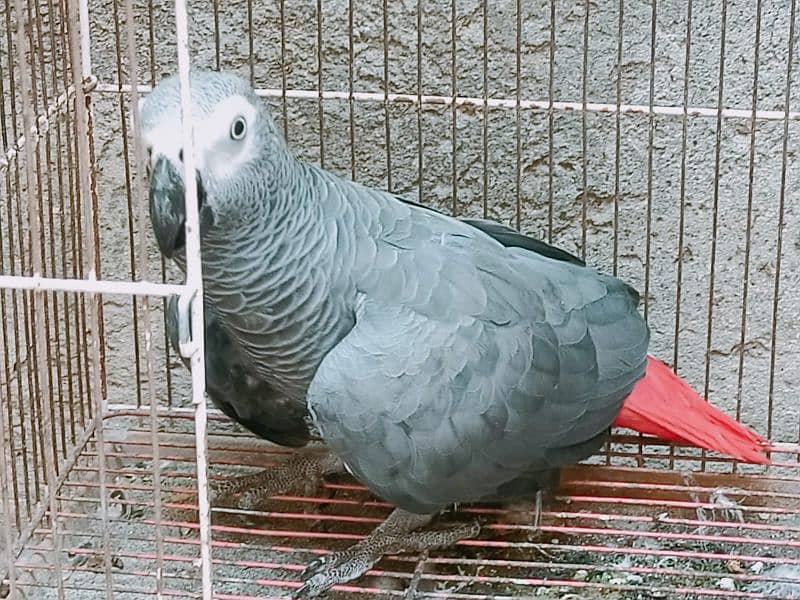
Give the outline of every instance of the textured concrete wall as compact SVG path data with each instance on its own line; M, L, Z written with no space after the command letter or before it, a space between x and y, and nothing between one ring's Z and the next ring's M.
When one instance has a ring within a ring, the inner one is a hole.
M355 103L351 116L347 101L325 101L322 135L316 101L289 100L286 107L288 137L293 148L307 159L318 161L323 137L325 166L377 187L388 186L387 153L391 156L391 189L426 202L464 214L481 215L485 199L489 216L515 225L518 205L523 231L547 238L551 212L553 242L581 253L583 203L586 198L586 256L591 263L609 271L614 265L615 212L618 272L643 292L649 274L648 314L653 333L653 353L673 360L681 203L685 214L678 359L681 372L698 388L704 388L713 222L717 230L709 388L711 400L733 413L739 399L744 420L766 432L782 162L783 122L758 122L753 138L750 119L725 119L718 133L715 118L689 118L684 136L681 118L626 115L620 120L605 114L555 113L551 130L548 113L494 109L485 118L481 110L426 106L419 114L413 105L389 106L390 144L386 145L386 111L381 103ZM452 4L423 1L422 27L418 38L417 3L406 0L388 1L388 91L417 93L418 42L422 50L421 92L448 96L454 93L467 96L514 97L518 88L523 99L547 99L550 85L551 4L540 0L521 2L520 32L515 1L488 2L487 90L483 83L483 4L474 0L455 2L455 55L452 51ZM687 2L669 0L656 5L653 102L663 105L682 105L686 85L689 105L715 107L722 80L724 106L749 109L753 103L757 3L746 0L728 2L724 70L720 81L721 1L694 2L688 72L686 81ZM589 101L614 103L619 78L623 103L649 103L652 3L624 2L621 64L617 65L619 3L589 1L586 88ZM796 318L800 304L800 208L797 172L798 124L789 123L779 312L777 326L772 425L775 438L796 441L800 416L795 391L800 384L800 321ZM105 275L129 277L128 220L117 97L101 96L96 100ZM782 110L786 91L790 0L764 0L762 7L756 101L759 109ZM555 100L580 101L583 87L585 2L558 0L555 7L552 89ZM285 0L285 68L287 87L309 89L318 87L316 2ZM353 89L381 93L384 88L384 5L353 0ZM322 88L347 91L349 76L348 2L322 1ZM259 87L281 87L279 2L253 2L254 80ZM123 399L131 395L131 304L108 299L109 378L115 395ZM246 2L220 2L221 66L248 75L249 38ZM112 5L98 0L92 3L94 68L104 83L118 80L113 22L104 20ZM175 71L174 21L170 2L153 1L155 80ZM215 66L214 24L210 2L191 2L193 62L198 68ZM150 77L148 4L138 0L140 65ZM741 346L742 295L748 293L745 337ZM800 83L792 76L792 109L799 109ZM488 119L487 161L484 157L483 119ZM749 249L749 285L743 286L745 258ZM650 215L649 272L646 266L648 211ZM739 397L739 351L745 356ZM750 246L746 244L749 199ZM483 195L484 172L488 182L488 196ZM154 253L150 272L159 267ZM273 101L279 119L283 107Z

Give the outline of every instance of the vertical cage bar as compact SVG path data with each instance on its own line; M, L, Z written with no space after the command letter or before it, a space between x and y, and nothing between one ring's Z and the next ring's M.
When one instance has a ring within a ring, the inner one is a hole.
M8 429L13 432L13 410L10 361L7 350L10 346L7 322L8 316L5 290L0 290L0 337L2 344L4 387L7 400L5 404L7 424ZM13 435L8 436L9 460L11 471L12 496L14 500L14 524L18 529L20 525L18 479L17 474L16 447ZM5 103L0 101L0 139L4 148L8 147L9 140L7 131ZM0 270L6 274L4 255L4 240L3 227L0 227ZM2 61L0 61L0 97L5 97L4 70ZM4 178L7 195L10 196L11 184L10 170L6 169ZM10 504L6 504L7 510L6 521L10 523Z
M169 340L167 325L167 301L165 297L162 301L162 313L161 318L164 335L162 339L164 346L164 375L167 387L167 406L172 406L174 401L174 395L172 387L172 345ZM148 18L148 38L150 46L150 73L149 79L151 87L156 85L156 79L155 21L153 13L153 0L147 0ZM213 0L214 18L214 49L215 64L218 70L220 66L219 57L220 47L219 24L219 0ZM167 281L167 258L159 252L159 265L162 284ZM134 110L138 110L138 106L134 105Z
M14 558L14 536L11 528L15 526L19 529L19 506L16 507L12 518L11 499L8 494L11 489L9 476L15 477L13 470L9 475L9 464L14 465L14 447L11 441L14 436L11 419L6 420L6 413L0 411L0 500L3 504L2 532L5 567L2 572L3 579L8 582L8 593L10 598L17 598L17 573ZM8 357L6 353L5 324L5 309L0 314L0 319L3 319L3 344L0 348L0 353L3 357L3 364L5 368L6 382L8 382ZM0 128L5 134L5 116L0 112ZM6 394L4 403L11 404L10 394ZM4 74L0 68L0 80ZM2 257L2 246L0 246L0 257ZM4 298L3 289L0 293Z
M98 249L95 236L92 235L94 174L92 169L91 144L90 99L83 91L83 76L89 72L83 61L88 43L88 22L88 0L67 0L71 10L69 25L69 37L73 84L75 88L76 149L77 163L76 186L81 207L83 231L86 235L81 240L86 252L87 276L89 280L97 280L97 263ZM90 399L89 406L93 407L94 430L97 453L103 548L103 567L105 578L105 593L107 600L113 598L113 584L111 572L111 547L108 511L107 461L103 429L102 362L100 347L100 314L97 294L91 293L89 297L88 323L89 337L83 336L86 360L87 386L86 392ZM82 308L85 324L85 313Z
M87 106L88 142L89 162L93 166L92 177L92 185L90 189L91 209L91 230L95 251L93 264L96 278L102 278L101 267L101 248L99 214L99 199L97 194L96 179L94 167L97 163L96 159L93 133L94 129L93 114L91 107L91 97L87 96ZM105 398L107 394L107 381L106 370L104 320L102 295L97 294L92 297L92 301L96 304L97 318L97 340L99 355L99 380L101 388L101 397Z
M29 345L29 355L32 360L32 372L35 384L35 393L31 396L39 418L34 417L38 434L37 439L45 470L45 477L47 481L47 434L55 428L54 420L48 420L49 415L44 414L53 403L52 389L51 352L49 341L49 310L48 293L30 296L31 347ZM28 195L28 200L34 199L35 203L34 211L28 208L29 223L35 220L38 230L35 236L31 228L28 229L28 242L31 254L31 270L42 274L46 269L46 251L44 243L44 235L43 202L46 188L42 165L41 139L49 140L49 136L39 135L37 126L37 134L28 145L32 147L35 161L36 182L28 182L28 190L32 187L36 190L35 196ZM36 76L37 56L41 60L45 49L40 42L41 23L38 19L38 5L35 13L30 0L27 4L27 42L30 49L30 61L27 67L30 71L31 114L34 118L40 98L42 107L47 107L47 96L43 81L40 83ZM57 455L54 450L51 464L57 477ZM34 265L34 245L39 252L36 256L38 265ZM35 347L36 351L30 354L30 349ZM29 130L32 138L34 136L33 130ZM50 441L55 442L55 433ZM40 70L40 76L44 77L44 72ZM34 31L38 32L35 40Z
M280 0L279 5L280 37L280 56L281 78L281 104L284 138L287 142L289 138L288 131L288 111L286 91L287 90L286 59L286 31L285 4L286 0Z
M21 526L20 513L20 491L18 481L19 477L17 463L15 456L17 451L13 433L14 427L13 410L10 361L6 349L10 347L6 323L7 315L5 290L0 295L0 318L2 318L2 330L1 328L3 347L3 373L5 377L5 392L7 400L5 418L8 424L8 429L12 434L8 436L9 458L11 473L11 492L14 499L14 523L17 528ZM23 491L27 485L27 472L23 476ZM10 505L6 504L7 508L7 519L10 512ZM3 253L0 248L0 255ZM22 454L24 459L24 450Z
M124 94L119 94L117 100L122 142L122 153L124 168L124 184L126 199L126 210L128 230L128 261L131 279L135 280L139 278L137 271L135 232L134 203L132 184L133 175L130 162L130 155L128 121L128 113ZM134 364L136 383L136 403L137 407L142 405L142 375L139 312L139 299L134 296L130 298L132 322L133 326ZM119 15L118 0L112 0L113 12L115 47L115 56L118 80L122 83L125 70L122 48L123 43L121 28L122 20ZM128 45L134 42L128 39ZM132 65L127 65L128 72Z
M192 399L195 410L195 434L199 515L201 574L203 600L211 600L213 592L212 571L210 510L208 489L207 408L205 398L204 327L202 271L200 257L200 239L193 137L192 107L190 85L190 68L187 7L185 0L175 0L179 79L182 120L182 137L184 153L184 177L186 221L186 285L190 300L191 318L192 351L191 355Z
M383 0L383 51L384 63L383 67L384 81L384 108L385 130L386 161L387 173L387 190L391 192L393 190L392 179L391 129L391 118L389 98L390 88L389 55L388 13L389 7L388 0Z
M145 348L145 363L147 395L150 409L149 419L152 457L154 536L156 550L155 563L155 591L157 596L161 596L163 588L163 537L161 525L162 519L161 474L158 416L158 404L154 387L155 373L153 354L153 336L150 297L142 296L141 301ZM142 175L146 172L138 109L139 60L136 44L136 27L133 0L125 0L125 15L127 46L127 56L131 83L130 112L133 124L135 168L134 189L134 196L137 200L138 248L139 277L146 282L149 278L146 229L147 217L145 213L145 190L142 184Z
M92 420L93 406L92 396L89 390L89 376L88 350L85 333L86 325L85 303L82 295L76 295L74 299L75 318L74 323L74 333L76 356L76 368L78 383L78 392L80 400L81 429L85 427L87 419ZM81 244L82 238L81 179L79 175L71 175L76 169L70 169L71 177L71 207L69 228L70 232L72 267L72 278L84 278L84 268ZM76 97L74 105L75 116L73 126L76 134L70 138L70 164L76 167L79 154L78 129L78 121L77 112L83 109ZM70 22L70 31L74 30L75 24Z
M83 81L91 75L91 65L80 62L76 58L73 62L73 68L77 64L82 75L81 83L75 83L75 89L79 88L86 108L82 113L86 120L86 141L87 165L92 166L91 170L87 167L89 175L89 186L83 189L87 191L87 201L81 204L82 218L78 220L79 226L84 228L85 234L91 237L91 245L87 246L85 241L79 247L81 277L85 276L83 267L84 249L88 255L89 277L96 279L101 277L101 262L99 224L99 208L94 167L95 161L93 138L93 113L91 107L91 97L84 94ZM87 378L87 388L91 389L94 384L95 368L99 387L98 395L101 400L105 398L106 391L104 328L102 296L98 294L92 294L87 297L92 305L89 310L87 325L86 295L81 295L81 309L84 325L83 334L84 346L92 349L92 355L85 353L87 367L85 371ZM82 56L90 52L90 37L87 0L80 0L80 35L81 53L75 56ZM89 402L90 414L96 404ZM93 368L88 366L91 358ZM81 150L79 145L77 151L80 156ZM95 349L98 354L95 360Z
M489 151L488 138L489 112L488 98L489 96L488 77L488 45L489 41L488 30L488 24L489 0L483 0L482 7L482 90L483 94L482 127L482 161L483 165L482 180L482 211L484 219L489 217L488 204Z
M759 73L761 34L762 6L762 0L756 0L756 13L755 36L753 82L751 116L750 124L751 128L750 136L747 204L746 215L745 248L743 263L742 304L740 322L740 340L739 347L736 404L736 418L741 419L743 383L744 378L745 344L747 328L747 312L749 296L751 241L752 229L756 142L756 133L757 129L756 114L758 103Z
M213 0L212 5L214 29L215 66L218 71L221 67L221 45L219 0ZM251 4L251 0L248 0L248 18L252 10ZM250 65L251 73L251 80L252 78L252 60ZM250 31L252 32L252 27L250 27ZM251 56L252 54L252 47L251 49Z
M58 292L51 292L49 296L52 312L51 316L53 327L50 336L53 342L48 342L48 348L55 345L55 384L51 383L50 419L53 424L53 436L56 436L56 424L58 430L62 457L66 459L67 453L64 414L64 388L61 339L61 329L59 321L60 311ZM47 205L48 239L50 251L49 269L52 276L57 278L56 261L56 228L54 207L57 198L62 207L64 200L60 192L63 186L63 174L61 160L61 146L60 141L61 123L56 123L54 129L56 138L55 161L52 152L53 133L47 135L45 144L48 168L48 200ZM56 45L52 22L49 28L50 47L52 59L51 72L51 91L53 99L58 96L58 87L56 75ZM55 10L51 0L44 7L48 15L55 15ZM37 3L37 14L40 24L42 21L42 5ZM46 82L44 64L42 70L42 79ZM56 459L56 474L58 474L59 461ZM46 104L50 107L50 100L46 100ZM56 417L57 407L60 414ZM58 454L57 446L53 451ZM54 165L56 170L55 176L53 172Z
M518 230L521 229L521 174L522 168L521 164L522 156L521 133L521 98L522 76L521 50L522 20L523 4L522 0L517 0L516 4L515 45L515 152L515 226Z
M247 23L248 45L248 58L249 78L251 86L255 86L255 69L253 23L253 0L247 0Z
M582 75L582 88L581 93L583 110L581 114L582 174L582 187L581 226L581 257L585 262L587 250L587 229L588 207L588 132L587 113L586 109L588 100L588 66L589 44L590 0L585 0L584 5Z
M416 17L417 19L417 36L416 40L417 44L417 106L418 160L418 198L419 202L423 202L423 162L424 156L422 118L422 46L423 3L423 0L418 0Z
M688 114L690 79L693 8L693 0L688 0L687 9L686 42L684 65L683 111L682 120L680 169L679 182L679 212L677 258L676 291L673 355L673 371L677 374L679 367L679 358L683 273L685 245L686 193L688 122ZM673 469L675 465L675 447L669 446L669 468Z
M547 236L548 242L552 243L554 219L554 121L555 117L553 107L555 92L555 62L556 40L556 0L550 0L550 19L549 62L548 100L549 104L548 109L548 205L547 228Z
M24 344L24 355L31 360L24 364L18 360L17 367L20 374L17 379L22 380L21 372L24 368L27 378L28 399L30 397L29 411L30 421L21 420L21 425L30 427L29 435L33 476L34 498L27 498L28 503L42 500L42 488L43 484L41 477L43 470L40 455L41 447L37 433L38 394L35 378L35 360L33 351L34 345L34 326L32 322L32 295L28 292L22 292L21 297L21 307ZM20 259L20 273L24 275L31 266L28 262L29 257L26 251L26 241L24 221L24 208L22 204L23 192L19 173L17 170L17 185L16 203L17 246L16 250ZM22 396L22 388L20 384L20 407L22 407L26 396ZM33 180L28 179L26 183L30 189L34 184ZM20 94L21 98L26 93L24 85ZM20 323L17 316L14 324ZM20 23L24 20L24 16L20 16ZM26 68L20 63L20 70ZM28 165L26 160L26 171Z
M54 332L56 351L56 379L58 403L58 420L60 432L61 452L64 458L67 454L66 431L67 427L64 406L66 400L63 382L63 370L64 356L61 337L60 316L65 305L64 300L59 306L59 295L53 291L52 298ZM48 216L50 252L50 269L53 277L57 277L56 249L56 227L55 212L62 213L64 208L64 179L62 153L61 123L57 121L55 125L55 137L56 141L55 160L57 179L57 185L55 191L60 206L58 211L54 211L55 198L52 193L53 183L51 179ZM47 0L47 10L50 17L49 38L52 55L51 76L51 83L52 93L55 98L59 93L58 76L58 63L57 59L58 49L56 38L54 21L56 17L56 11L52 0ZM50 144L51 136L48 136L48 157L50 152ZM66 94L67 83L63 82L63 87ZM40 4L36 7L40 11Z
M323 21L322 4L322 0L317 0L316 18L317 20L317 64L318 86L318 100L319 138L320 166L324 168L325 164L324 122L324 107L322 94L323 86L323 31L322 27Z
M81 320L80 304L81 299L78 295L66 294L67 309L65 314L66 347L68 358L68 373L71 377L68 384L70 395L71 436L73 443L78 439L75 426L79 417L81 430L86 427L87 409L87 398L92 398L88 393L84 394L84 382L82 363L84 353L80 342ZM78 129L76 112L79 106L77 96L72 104L72 109L65 112L65 148L67 164L71 167L67 169L68 206L62 217L62 252L64 256L63 276L77 277L79 268L76 257L76 232L79 225L77 202L79 191L78 178L75 174L76 156L76 148L72 133ZM65 59L62 65L62 77L66 84L73 81L72 48L72 31L74 27L72 20L72 6L65 0L60 0L62 26L61 30L62 48ZM73 342L75 351L74 370L73 369ZM77 411L74 409L77 400Z
M355 128L354 109L354 101L353 97L354 87L354 0L348 0L348 88L349 92L348 105L349 128L350 144L350 155L351 177L354 182L356 178Z
M148 14L148 29L149 63L149 82L151 86L155 85L156 60L155 53L155 21L153 0L148 0L147 4ZM218 26L216 7L217 0L214 1L215 10L215 35L218 34ZM216 48L218 57L219 45L219 40L218 35L215 38L217 46ZM217 59L217 68L219 68L219 63Z
M457 106L455 100L458 94L457 75L457 59L456 55L457 45L456 39L457 29L457 13L456 0L451 0L451 7L451 89L453 101L451 107L451 140L452 148L451 157L452 199L451 211L454 217L459 214L458 206L457 154Z
M647 188L647 196L645 226L645 265L643 311L643 317L647 322L649 313L651 266L651 246L653 195L653 151L655 131L655 116L652 110L654 105L655 89L655 74L657 39L657 25L658 5L657 0L652 0L650 24L649 85L648 96L648 104L650 111L648 115L647 134L647 162L646 166ZM638 461L643 462L644 444L640 441L638 445ZM671 462L674 454L674 447L669 448ZM643 437L641 434L638 436L641 441Z
M693 0L687 0L686 44L685 45L683 103L680 170L679 181L679 213L677 259L675 316L673 350L673 368L677 374L679 366L679 358L683 273L685 242L686 192L688 121L688 114L690 79L693 9Z
M87 129L86 142L88 158L88 164L94 167L96 160L93 136L93 112L91 108L91 98L84 93L83 83L92 76L91 44L88 0L79 0L81 62L73 61L73 69L76 63L80 66L81 82L75 84L77 100L84 97L86 108L85 112ZM105 369L105 340L102 295L93 294L88 297L94 306L90 309L93 351L98 351L97 370L98 382L100 386L99 394L102 399L107 395L107 381ZM87 205L90 209L88 215L92 217L86 220L87 230L92 236L90 251L92 270L90 274L97 278L101 277L100 235L99 216L99 202L97 194L95 171L91 170L89 180L89 201Z
M646 321L649 315L649 305L651 270L651 246L653 195L653 150L655 131L655 116L652 110L654 105L655 95L655 74L657 39L657 26L658 4L657 0L652 0L651 11L649 80L648 103L650 110L648 117L647 166L647 187L645 261L645 271L644 292L643 313ZM640 453L644 449L640 445Z
M41 238L40 203L36 195L42 193L42 184L40 176L34 172L34 164L38 159L37 147L33 141L34 124L35 90L32 82L33 66L28 60L29 50L32 55L35 50L31 39L24 34L26 23L23 0L15 0L17 21L16 25L17 57L21 86L20 94L22 107L22 116L25 133L32 138L25 145L25 172L27 188L25 192L27 199L32 273L36 276L41 274L43 264L40 245L37 241ZM58 505L56 487L55 457L52 445L42 439L42 450L44 454L44 468L47 487L47 498L54 555L53 565L56 581L58 600L64 600L64 586L61 569L61 541L58 530ZM46 354L45 322L40 317L34 325L36 330L35 347L29 346L29 352L35 352L40 358ZM38 373L39 386L36 391L39 404L42 396L51 401L46 370L50 368L39 360L36 365ZM45 314L45 291L34 291L31 295L33 308L40 315ZM45 435L49 432L47 411L40 410L40 433ZM31 29L34 23L27 22Z
M27 447L27 434L25 424L22 384L22 377L17 375L16 396L18 413L20 420L20 443L22 467L22 490L24 494L24 505L27 518L31 518L31 486ZM7 92L10 99L9 107L11 115L17 115L13 54L12 25L11 20L12 8L9 0L5 0L5 14L8 76L9 88ZM14 256L13 202L9 199L6 206L9 260L9 270L12 275L17 271ZM17 472L17 462L15 458L14 435L10 436L15 507L16 525L20 525L20 493ZM15 355L20 357L18 302L18 293L11 290L11 314L13 321L12 329ZM6 184L9 191L13 188L20 191L19 160L15 160L13 174L9 168L6 172ZM0 296L2 300L3 334L4 343L8 343L6 332L6 321L7 317L5 295ZM11 365L5 363L5 370L8 395L10 399L14 394L11 388ZM11 400L9 400L8 410L9 428L14 429L14 413ZM11 118L11 133L14 140L18 139L17 119ZM4 146L8 146L9 140L4 126L3 130ZM5 103L0 103L0 110L5 111ZM0 77L0 86L3 86L4 78ZM3 233L3 228L0 228L0 237ZM0 258L4 254L0 250Z
M5 569L3 577L8 583L8 598L17 598L16 583L17 577L14 556L14 535L12 535L12 528L16 523L18 529L17 515L12 519L11 501L9 497L9 462L13 460L13 455L9 456L6 452L6 448L10 446L9 441L13 436L13 431L9 431L5 417L0 414L0 499L3 503L2 523ZM4 357L4 362L7 360L5 346L0 349ZM6 401L10 401L10 397L6 396Z
M791 0L786 77L786 86L784 100L784 107L785 115L783 123L782 150L782 157L776 245L775 258L775 268L771 310L770 343L770 360L769 371L767 437L771 438L773 431L773 423L777 350L777 341L783 242L783 233L785 221L786 183L788 162L789 115L792 97L792 82L794 61L795 37L796 0ZM800 443L800 423L798 423L798 443Z
M717 108L720 110L716 120L714 181L712 207L711 250L710 258L706 337L704 388L704 397L708 399L711 381L711 353L713 329L716 265L718 229L718 213L720 190L719 180L721 173L721 154L723 119L721 112L724 101L724 83L726 47L727 15L727 0L722 0L722 9L720 27L721 34L720 42Z
M32 295L28 292L18 294L12 294L14 321L15 345L17 360L15 366L17 372L20 427L22 432L29 431L20 446L26 459L30 447L30 463L24 463L26 475L31 474L33 495L26 494L25 500L30 519L32 504L42 501L43 475L48 467L42 464L40 455L42 448L38 434L39 426L38 412L39 398L37 384L37 362L34 349L35 327L33 323ZM11 107L12 115L24 114L26 103L35 103L33 84L30 79L30 72L22 73L30 68L19 60L19 54L25 47L26 39L21 30L25 25L25 14L24 5L20 4L13 8L7 1L6 8L7 13ZM19 159L15 163L15 202L7 202L9 221L9 255L14 265L14 257L18 258L20 275L25 275L31 267L29 262L32 242L29 231L26 237L25 216L25 207L30 205L29 201L23 204L23 182ZM33 145L27 143L23 151L26 184L29 189L36 184L32 172L35 154L28 154ZM12 118L14 138L18 140L21 135L34 140L32 116L29 124L24 119L21 133L17 128L17 119ZM17 70L22 81L21 90L15 85L13 57L16 48ZM17 27L12 27L10 16L13 10L17 17ZM18 114L17 93L22 100L22 112ZM26 398L30 400L26 418ZM27 395L24 391L23 380L27 386ZM12 30L16 41L12 45ZM24 345L19 345L22 337ZM16 219L13 211L16 207Z
M163 366L166 386L167 406L172 407L174 402L172 375L172 348L169 340L166 316L167 298L162 300L162 316L164 359ZM154 5L153 0L148 0L147 6L148 14L149 70L148 80L151 86L155 86L156 68L155 41L155 28ZM213 0L213 12L215 47L215 68L220 69L220 46L219 23L219 11L218 0ZM165 257L159 253L160 278L162 283L167 281L167 262ZM138 109L135 104L134 110Z
M91 38L88 1L84 0L80 0L79 5L79 23L81 35L80 40L80 52L81 78L84 79L91 76L92 72L91 49ZM73 60L73 65L78 61Z
M619 220L620 186L621 142L621 121L622 115L620 109L622 101L622 69L624 25L624 0L619 0L618 11L617 45L616 68L616 104L617 110L615 114L615 156L614 179L613 247L612 266L612 272L615 277L618 273L619 239Z

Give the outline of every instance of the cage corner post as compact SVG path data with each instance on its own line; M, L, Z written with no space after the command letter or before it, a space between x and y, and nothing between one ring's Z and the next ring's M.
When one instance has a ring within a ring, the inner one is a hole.
M191 359L192 401L194 412L200 547L200 559L202 594L203 600L212 600L213 590L211 549L212 545L209 496L207 431L208 419L205 397L205 366L203 288L200 248L199 210L197 202L197 188L193 137L192 104L190 88L190 62L188 28L188 10L186 0L175 0L176 34L183 144L186 229L186 278L185 289L179 301L179 313L185 319L190 312L191 332L188 344L181 343L181 353Z
M90 280L102 280L98 190L97 192L97 162L94 139L94 113L91 93L97 86L97 78L94 74L91 52L91 32L88 0L77 0L78 4L79 53L80 59L79 68L74 66L76 93L79 79L83 98L82 111L85 106L86 126L85 138L88 150L89 195L91 202L91 222L86 224L84 231L90 232L93 239L94 250L90 255ZM98 318L97 322L92 322L92 327L96 327L99 346L99 382L102 398L107 398L108 393L106 368L104 319L102 294L96 293L91 296L96 307Z
M89 11L88 0L78 0L79 4L80 47L81 63L81 74L84 80L88 79L92 77L91 44L91 39L89 22Z
M91 92L93 78L91 64L89 17L88 0L67 0L69 11L69 49L72 65L72 76L75 93L75 115L78 189L79 193L78 201L82 209L84 271L89 282L94 283L101 279L97 183ZM111 559L112 551L109 516L109 496L104 428L104 418L107 401L104 355L102 297L95 289L88 291L88 321L89 385L88 389L89 403L94 412L92 426L97 453L97 467L99 487L103 558L102 567L105 583L105 595L108 600L114 597Z

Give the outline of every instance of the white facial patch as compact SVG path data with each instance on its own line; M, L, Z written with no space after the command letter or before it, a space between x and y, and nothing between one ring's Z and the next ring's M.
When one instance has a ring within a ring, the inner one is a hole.
M147 130L142 130L142 140L145 151L151 150L150 162L152 167L157 157L163 156L169 160L174 166L180 166L180 151L182 147L182 137L179 130L176 136L175 123L166 118L157 127Z
M257 113L256 108L243 96L232 96L220 102L194 132L197 143L196 155L202 157L202 171L211 173L216 180L225 179L235 172L253 156L255 124ZM242 139L233 139L231 135L232 126L240 118L244 120L246 130Z
M255 122L258 115L255 107L244 96L232 96L218 103L212 112L204 116L194 115L194 154L195 166L200 172L218 180L227 178L252 157L253 153ZM156 160L158 156L163 156L169 160L177 167L181 168L182 135L179 118L174 116L165 116L157 126L141 133L145 147L152 150L151 161ZM231 129L236 119L244 119L246 130L243 139L232 139Z

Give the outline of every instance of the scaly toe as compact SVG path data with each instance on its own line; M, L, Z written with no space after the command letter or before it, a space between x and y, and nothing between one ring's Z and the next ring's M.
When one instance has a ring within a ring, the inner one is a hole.
M225 495L216 490L212 488L209 491L209 502L210 506L215 507L220 505L221 501L225 499Z
M306 580L304 584L293 592L291 597L296 600L299 600L316 597L327 590L330 587L336 583L334 582L328 583L328 576L324 573L319 573Z
M236 505L238 509L245 510L253 510L259 503L258 499L256 495L249 492L245 492L237 498Z
M313 598L323 593L333 586L351 581L366 573L373 564L377 562L377 558L359 552L345 551L329 554L312 561L301 575L303 585L294 592L293 598Z
M320 556L309 563L301 574L301 579L305 581L309 580L322 571L335 564L338 562L336 553Z
M231 496L230 492L224 487L223 482L216 480L211 480L209 486L209 502L211 506L223 505L227 499Z

